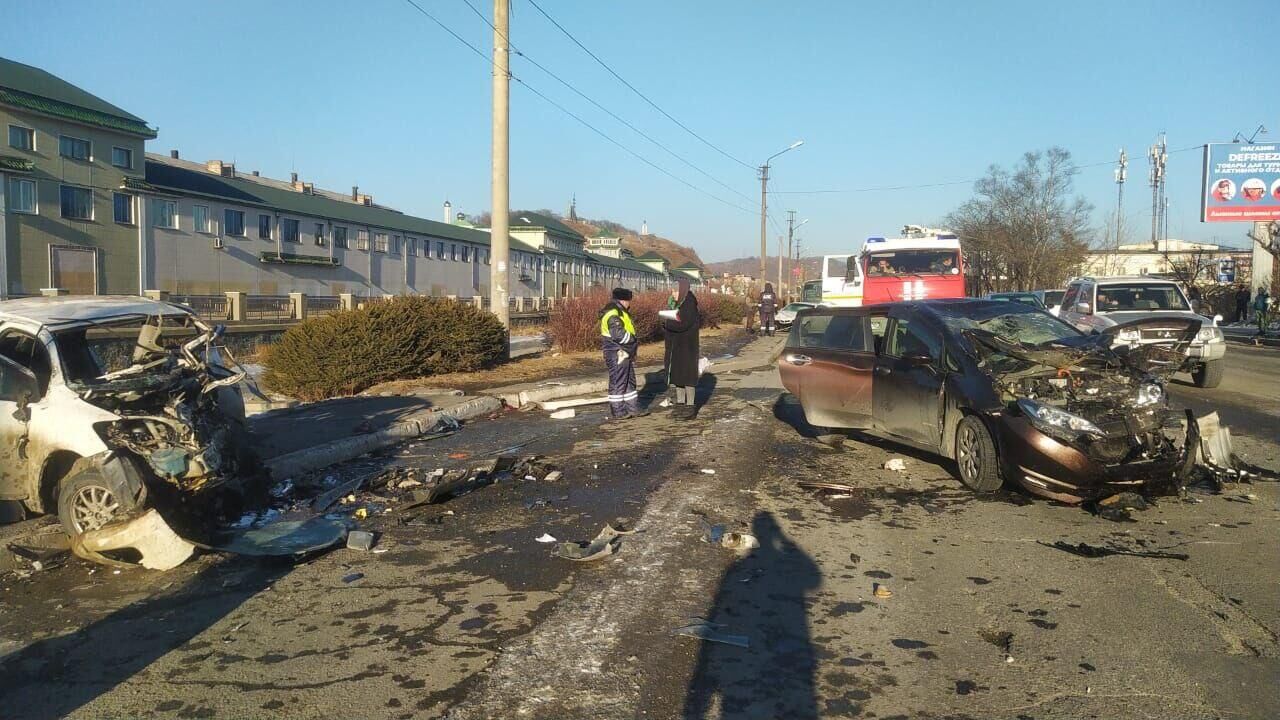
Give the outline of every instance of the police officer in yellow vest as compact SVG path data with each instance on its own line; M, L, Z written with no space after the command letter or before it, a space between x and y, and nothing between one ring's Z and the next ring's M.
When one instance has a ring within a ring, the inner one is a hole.
M638 343L635 326L628 309L634 296L631 290L624 288L617 288L612 291L612 301L601 310L600 329L603 353L609 372L608 397L612 419L624 419L649 414L639 410L635 365Z

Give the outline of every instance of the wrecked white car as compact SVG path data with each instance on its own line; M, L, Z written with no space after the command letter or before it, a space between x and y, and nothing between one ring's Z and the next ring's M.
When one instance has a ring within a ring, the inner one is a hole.
M56 513L73 540L119 519L140 515L150 508L160 509L170 524L199 535L199 527L235 512L261 471L247 448L243 403L236 386L245 375L218 343L223 328L207 326L185 307L140 297L94 297L27 298L0 302L0 498L22 501L33 513Z

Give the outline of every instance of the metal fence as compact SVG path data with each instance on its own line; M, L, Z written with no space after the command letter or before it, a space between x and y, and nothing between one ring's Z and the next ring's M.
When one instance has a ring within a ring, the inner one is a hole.
M308 295L306 298L306 315L309 317L326 315L337 311L341 309L341 299L337 296L312 296Z
M292 299L288 296L245 296L244 316L246 320L289 320L295 317Z
M224 295L170 295L169 302L185 305L193 309L198 316L203 319L215 321L226 321L231 319L231 301Z

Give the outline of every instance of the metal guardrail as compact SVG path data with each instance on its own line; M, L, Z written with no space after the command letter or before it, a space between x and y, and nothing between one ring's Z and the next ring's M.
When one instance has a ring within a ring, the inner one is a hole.
M168 301L187 306L193 309L199 317L206 320L221 321L231 320L231 301L224 295L170 295Z
M292 299L288 296L246 296L244 312L246 320L289 320L295 317Z

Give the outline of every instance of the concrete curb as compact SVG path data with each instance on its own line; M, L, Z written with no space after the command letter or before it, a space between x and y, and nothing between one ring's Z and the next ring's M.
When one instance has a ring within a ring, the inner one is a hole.
M442 417L449 417L459 422L500 410L503 404L497 397L477 396L447 408L427 410L397 422L382 430L347 438L281 455L267 460L266 466L274 478L283 478L316 470L344 462L364 454L389 447L417 437L431 430Z

